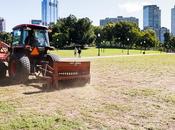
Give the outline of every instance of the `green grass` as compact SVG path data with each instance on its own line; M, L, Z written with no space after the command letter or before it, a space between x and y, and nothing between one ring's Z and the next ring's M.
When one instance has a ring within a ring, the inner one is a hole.
M165 101L171 103L175 104L175 94L169 94L171 95L167 95L164 99Z
M143 88L141 89L131 89L126 92L124 92L125 95L136 96L145 96L143 97L153 96L160 93L160 90L153 89L149 88Z
M100 51L100 55L102 56L106 56L121 55L125 55L127 54L127 50L125 49L104 49ZM82 57L88 57L97 56L98 54L98 49L96 48L88 48L90 49L86 49L82 50L81 58ZM62 57L74 57L74 50L54 50L56 51L51 51L51 53L57 54ZM130 51L130 55L135 54L141 54L141 51L139 50L130 50L129 53ZM160 53L159 51L155 51L149 50L145 52L147 53L145 54L151 54Z
M32 114L28 115L22 115L15 118L9 120L5 123L1 123L0 126L0 130L23 130L21 129L30 130L46 130L50 129L55 130L72 130L77 129L82 130L79 128L82 128L84 130L84 128L81 123L75 120L71 120L64 116L63 115L51 116L43 115Z
M0 101L0 113L4 113L13 112L15 111L15 109L13 105L9 104L6 102L4 102Z
M117 103L113 104L105 104L104 110L105 108L107 112L108 111L111 111L112 110L125 112L130 110L129 106L124 105L120 104L115 104Z

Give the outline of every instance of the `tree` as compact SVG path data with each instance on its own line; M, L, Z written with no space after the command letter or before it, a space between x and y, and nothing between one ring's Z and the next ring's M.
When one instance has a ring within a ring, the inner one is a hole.
M0 35L0 40L8 44L10 44L12 41L12 37L10 33L5 32L1 32Z
M127 42L128 40L127 44L128 48L128 53L126 54L129 54L129 49L132 48L135 43L137 43L138 39L140 35L140 30L138 26L136 24L130 23L130 29L127 35Z
M93 26L93 30L95 35L95 42L97 47L99 47L101 42L106 39L104 39L103 27L99 26ZM103 44L103 46L104 46L104 45Z
M114 38L114 32L113 34L115 24L113 23L109 23L105 26L104 27L102 30L103 31L102 35L103 33L103 37L106 41L110 41L109 42L112 47L112 42Z
M58 22L50 27L52 29L52 33L50 34L51 40L54 46L59 47L72 46L77 44L83 46L86 44L90 44L94 42L95 38L95 35L93 30L92 23L89 18L86 18L78 19L73 15L71 15L66 18L63 18L57 21Z
M72 34L72 38L73 42L82 46L85 46L83 45L93 43L95 39L95 35L93 29L92 23L89 18L84 18L80 19L77 19L79 20L75 23L74 30Z
M168 44L169 48L169 52L175 52L175 37L172 36L169 42L169 46Z
M52 36L52 38L54 42L54 46L57 48L63 48L64 47L66 42L67 42L68 37L66 33L54 33Z
M164 35L164 41L163 48L164 46L164 51L168 52L170 48L171 48L170 43L171 38L170 33L166 32Z
M135 42L135 47L138 49L142 50L143 46L143 42L144 40L143 35L144 37L144 31L140 31L138 34L136 44Z
M150 29L146 29L148 30L144 30L143 33L142 38L141 36L142 46L144 49L145 50L147 50L147 48L156 47L158 43L158 41L156 37L156 35L154 31Z
M127 48L128 50L128 55L129 53L129 49L133 47L131 46L135 45L133 44L137 42L139 33L140 33L140 29L139 28L135 23L129 22L119 22L117 23L116 23L113 30L114 36L114 38L116 42L116 46L119 46L123 48Z
M55 25L54 23L51 27L50 25L50 29L53 31L50 33L50 39L52 43L55 47L61 47L70 46L70 45L72 42L72 35L74 31L74 27L77 21L77 18L73 15L71 15L66 18L59 19Z
M120 47L123 48L124 48L124 40L126 39L125 36L126 38L124 31L123 30L123 26L121 22L117 23L116 23L113 29L114 35L114 39L116 42L116 47L118 43Z

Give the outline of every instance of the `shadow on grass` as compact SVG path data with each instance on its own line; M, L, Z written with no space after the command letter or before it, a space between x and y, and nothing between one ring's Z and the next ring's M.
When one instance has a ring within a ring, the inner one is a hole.
M89 80L71 80L59 81L58 85L57 87L49 86L44 81L37 79L30 79L25 83L22 84L26 87L30 87L30 86L34 88L38 89L38 91L28 92L23 93L23 94L28 95L41 93L50 92L54 92L52 91L67 89L71 88L84 87L88 82L89 84ZM21 85L21 84L11 80L9 77L4 78L6 79L0 80L0 87L10 87L14 85Z
M5 78L0 80L0 87L8 87L9 85L9 87L13 85L18 85L20 83L15 82L8 77Z

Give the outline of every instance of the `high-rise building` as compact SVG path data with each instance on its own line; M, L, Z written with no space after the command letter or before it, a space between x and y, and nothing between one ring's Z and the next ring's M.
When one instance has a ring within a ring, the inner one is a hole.
M174 8L171 9L171 32L174 36L175 34L175 5Z
M5 32L5 22L4 18L0 17L0 32Z
M156 33L158 39L160 39L160 34L159 34L161 26L161 11L157 5L147 5L143 7L143 25L144 29L148 28L152 28Z
M116 18L109 18L101 19L100 22L100 26L104 26L109 23L112 22L116 23L117 22L124 22L124 21L136 23L138 26L139 24L139 19L138 19L134 17L127 17L119 16Z
M56 22L58 18L58 0L43 0L42 3L42 24L46 26L48 26L48 25Z

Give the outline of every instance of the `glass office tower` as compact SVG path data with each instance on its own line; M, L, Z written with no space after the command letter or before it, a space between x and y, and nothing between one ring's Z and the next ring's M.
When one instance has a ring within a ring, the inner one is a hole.
M157 5L147 5L143 7L143 25L144 29L148 28L152 28L156 33L157 36L160 40L160 36L159 32L161 27L161 11Z
M42 3L42 24L46 26L50 25L51 24L56 22L58 18L58 0L43 0Z

